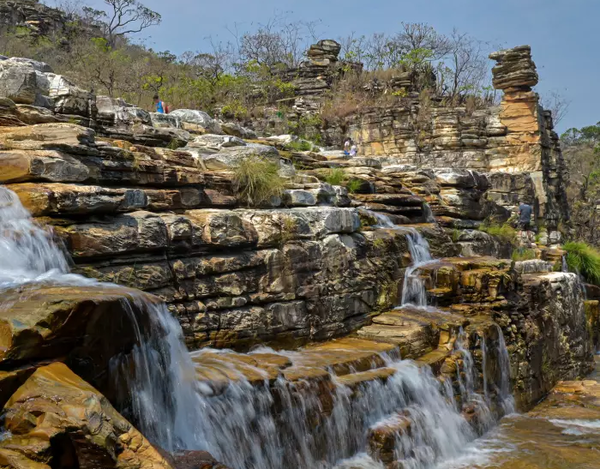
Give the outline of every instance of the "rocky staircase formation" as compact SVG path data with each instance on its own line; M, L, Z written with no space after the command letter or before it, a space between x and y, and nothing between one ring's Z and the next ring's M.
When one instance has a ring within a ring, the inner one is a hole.
M177 467L161 456L107 402L123 404L125 383L110 383L108 367L114 357L128 357L142 341L139 332L151 330L161 344L166 330L153 327L153 318L164 318L163 300L182 326L187 346L193 350L194 371L202 399L240 398L231 409L254 409L254 404L278 422L293 424L304 403L310 403L298 424L307 426L315 452L322 457L329 438L323 424L345 398L352 418L366 419L364 414L351 414L388 382L420 376L436 388L451 390L475 435L486 426L482 405L473 394L500 399L500 381L510 375L519 409L526 409L543 397L558 380L584 374L590 368L590 335L599 334L598 305L588 304L586 319L581 289L575 274L553 272L554 263L501 260L510 247L476 229L489 215L504 220L509 216L503 196L494 196L492 177L472 170L427 169L385 164L384 158L358 158L349 160L320 153L280 151L283 146L268 140L257 140L247 130L214 121L199 111L181 111L171 118L149 114L126 103L94 96L53 75L41 64L11 59L0 62L0 77L12 76L0 86L0 182L16 194L38 223L51 228L73 257L74 271L86 276L146 291L157 296L105 285L27 286L4 292L0 315L0 402L10 416L7 427L14 435L0 438L0 464L13 468L27 467L24 456L31 456L41 469L55 466L53 451L67 452L66 447L90 454L90 468L96 460L97 449L108 467ZM416 428L405 403L384 402L366 441L349 441L347 450L368 447L372 455L392 467L396 440ZM234 170L245 158L257 156L276 165L287 187L280 196L254 207L240 197L234 182ZM407 266L423 284L432 308L399 307ZM30 399L42 382L57 390L73 413L48 430L44 415L53 420L60 409L51 408L45 397ZM440 259L415 266L407 236L419 232L429 240L433 256ZM101 449L84 445L77 436L94 433L85 420L76 418L93 406L92 414L111 437L96 443ZM332 168L361 183L354 193L326 182ZM62 436L36 446L35 452L22 449L22 441L42 431ZM331 60L329 44L321 44L320 60ZM46 80L62 83L59 94L46 86ZM135 376L136 363L130 359L123 361ZM250 435L238 435L244 451ZM465 391L465 380L471 379L473 389ZM77 456L81 468L89 461Z

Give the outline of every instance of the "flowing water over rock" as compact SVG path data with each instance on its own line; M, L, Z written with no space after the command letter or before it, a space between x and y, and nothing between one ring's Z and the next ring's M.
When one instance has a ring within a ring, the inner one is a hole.
M220 355L219 351L205 350L189 355L182 340L181 327L161 303L153 303L141 294L132 299L127 311L134 317L136 302L143 302L150 318L134 318L138 343L131 354L114 357L111 362L111 375L118 390L117 405L124 414L132 419L146 437L168 450L205 449L235 469L324 468L381 468L380 455L368 442L373 435L390 430L394 442L393 457L405 468L428 468L458 457L479 432L462 415L451 386L436 379L430 368L397 357L397 353L376 355L371 366L358 370L349 367L342 377L333 369L316 374L299 363L296 369L302 371L296 379L269 376L262 368L253 369L258 378L251 382L233 366L224 374L221 388L198 379L195 361L207 354ZM47 233L34 223L12 192L0 188L1 255L7 260L0 271L2 289L26 282L57 283L63 285L89 284L94 282L68 273L67 258ZM407 234L413 262L406 275L403 303L426 307L425 287L417 273L419 266L432 261L427 242L416 230ZM462 355L462 367L458 368L461 403L476 402L481 415L487 415L485 400L475 392L475 371L472 356L459 337L455 350ZM291 370L303 352L269 352L291 362ZM499 386L502 397L511 394L507 370ZM351 384L358 372L374 374L378 379L367 379ZM502 368L508 363L504 342L500 341ZM227 361L222 361L221 370L228 369ZM259 351L246 356L258 358Z
M405 275L402 296L401 306L410 305L421 307L427 306L427 300L425 284L419 273L419 269L432 261L429 245L427 241L418 231L413 229L406 235L413 263L407 269Z

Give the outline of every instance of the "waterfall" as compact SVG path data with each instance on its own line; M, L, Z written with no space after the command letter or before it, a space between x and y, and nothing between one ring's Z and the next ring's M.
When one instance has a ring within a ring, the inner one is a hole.
M177 320L172 317L163 303L154 303L141 293L135 295L130 289L124 290L123 307L131 315L132 323L136 328L137 344L130 356L124 357L114 357L111 361L111 375L116 385L126 392L119 404L124 414L135 421L141 431L152 441L170 450L179 447L187 447L188 437L201 415L195 381L195 372L183 340L182 330ZM14 192L0 186L0 300L2 290L30 283L79 286L101 284L95 280L69 273L69 263L67 255L54 241L51 234L37 225ZM142 310L150 324L142 329L136 316ZM123 287L110 284L115 288Z
M410 435L396 435L396 456L403 468L430 468L444 460L457 457L477 435L456 406L452 387L448 381L441 384L428 367L419 366L412 361L384 356L385 366L395 371L387 379L368 381L353 389L342 384L336 375L330 374L326 380L303 380L291 382L281 377L271 384L266 377L263 385L253 385L243 376L228 375L230 380L219 391L198 381L192 359L196 354L220 352L204 350L190 356L185 346L180 325L169 313L165 305L144 294L123 288L125 309L136 326L137 343L131 353L113 357L110 362L110 373L113 384L119 391L115 404L149 440L169 451L188 449L206 450L234 469L279 469L286 467L313 469L342 468L382 468L381 463L367 456L367 435L400 415L410 420ZM70 273L67 257L50 235L33 221L14 193L0 187L0 257L3 261L0 271L0 289L31 282L71 285L88 285L98 283ZM427 241L415 229L406 235L413 262L406 275L402 303L426 306L425 287L417 273L419 267L432 260ZM458 378L461 382L461 400L471 402L477 398L473 360L461 337L457 347L464 359ZM502 371L499 393L508 403L510 394L508 354L502 337L498 344Z
M411 437L398 440L398 453L409 467L426 467L445 458L457 456L465 445L475 437L471 428L444 393L442 385L435 378L429 368L420 367L410 361L390 360L386 365L397 370L387 381L371 381L361 385L357 392L337 383L330 392L319 390L319 385L306 382L292 383L280 378L270 390L267 386L253 386L243 379L230 383L222 394L202 397L204 412L203 419L198 422L198 435L206 439L205 449L234 469L329 468L339 462L340 467L357 467L344 460L356 457L369 463L360 467L378 467L377 463L365 455L368 430L385 424L400 410L411 422ZM330 377L335 384L335 375Z
M481 337L481 346L482 362L482 366L483 386L484 396L486 403L489 403L488 379L487 374L487 348L484 334Z
M43 282L48 280L59 279L89 283L90 281L78 276L68 275L69 269L67 258L61 249L54 243L50 234L34 223L29 213L22 205L17 195L10 190L0 187L0 260L0 288L6 288L16 285L32 282Z
M416 230L412 229L406 236L407 237L408 245L412 260L412 264L407 269L405 274L402 295L401 306L412 305L419 307L427 307L427 298L425 284L419 273L419 269L423 266L432 261L429 245L426 239Z
M501 328L497 324L498 338L498 359L500 370L500 378L498 394L501 401L502 408L505 415L514 413L516 409L515 401L512 392L512 388L510 378L510 360L503 333Z

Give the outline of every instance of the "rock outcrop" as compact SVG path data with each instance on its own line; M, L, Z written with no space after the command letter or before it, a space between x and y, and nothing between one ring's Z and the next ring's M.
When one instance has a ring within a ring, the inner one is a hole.
M143 469L171 469L170 465L150 443L127 421L115 410L104 396L62 364L57 363L37 369L31 376L12 396L3 408L4 424L9 434L0 439L0 465L9 469L68 467Z

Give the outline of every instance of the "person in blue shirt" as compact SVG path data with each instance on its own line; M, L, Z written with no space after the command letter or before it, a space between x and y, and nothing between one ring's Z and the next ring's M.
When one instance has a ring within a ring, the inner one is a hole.
M169 112L169 108L167 104L162 101L161 101L159 96L155 94L154 98L155 112L162 114L168 114Z

